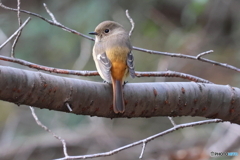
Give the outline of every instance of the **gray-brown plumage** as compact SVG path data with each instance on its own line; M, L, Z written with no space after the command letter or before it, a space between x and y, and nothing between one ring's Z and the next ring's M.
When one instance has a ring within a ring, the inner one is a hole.
M115 113L123 113L125 110L125 105L123 99L123 95L122 86L126 77L130 74L134 79L135 75L133 60L133 56L131 52L132 48L128 34L121 25L116 22L112 21L104 21L97 26L94 32L90 32L90 34L96 35L95 42L93 49L93 56L97 70L102 78L113 85L113 108Z

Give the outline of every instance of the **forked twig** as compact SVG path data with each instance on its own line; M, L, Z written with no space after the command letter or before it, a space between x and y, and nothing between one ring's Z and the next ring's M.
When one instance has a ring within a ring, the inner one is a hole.
M60 24L56 19L52 12L50 11L45 3L43 3L43 5L45 8L47 12L50 16L51 17L53 22L56 24Z
M4 56L0 56L0 60L8 61L11 62L26 66L30 68L35 68L33 69L41 70L45 71L50 72L61 74L66 74L82 76L95 76L99 75L97 71L78 71L74 70L60 69L51 67L47 67L42 65L40 65L23 60L15 58L12 58Z
M49 72L51 72L59 74L64 74L82 76L97 76L99 75L97 71L83 71L73 70L61 69L50 67L48 67L41 65L33 63L23 60L20 59L3 56L0 56L0 60L8 61L11 62L26 66L30 68L35 68L33 69L41 70ZM190 80L191 81L203 83L213 83L209 81L201 78L199 77L184 73L172 71L162 71L160 72L135 72L136 77L178 77L184 79Z
M196 122L193 122L182 124L177 125L169 129L159 133L151 136L149 137L135 142L113 150L106 152L94 154L87 155L75 156L70 156L57 159L57 160L61 160L78 159L84 159L91 158L104 157L112 155L124 150L128 149L141 144L145 143L145 145L149 142L159 137L170 133L176 130L189 127L206 124L215 123L223 122L222 120L218 119L213 119L209 120L205 120Z
M63 148L64 156L67 157L68 157L67 149L65 140L63 139L59 136L54 133L44 125L43 125L39 119L38 119L37 115L36 115L33 107L29 106L30 109L34 119L35 119L36 123L46 131L50 133L51 135L52 133L52 136L61 141Z
M208 50L210 51L203 52L197 55L196 58L199 59L203 56L207 54L209 54L215 51L211 50Z
M52 25L57 26L63 29L64 30L77 35L84 37L90 40L94 41L94 38L91 37L83 34L67 27L62 25L62 24L55 23L52 21L45 18L40 15L39 14L24 10L19 10L23 13L27 13L26 14L34 16L39 18L47 22ZM1 1L0 2L0 7L1 7L8 10L17 12L17 9L11 8L4 5L3 5Z
M197 60L211 64L227 68L235 71L240 72L240 68L238 68L234 66L224 63L222 63L211 60L204 58L197 58L196 56L186 55L179 53L175 53L163 52L151 50L145 49L138 47L134 47L133 45L133 49L140 51L145 52L152 54L163 55L172 57L183 58L195 60ZM202 53L204 53L209 51L206 51Z
M143 52L149 53L151 54L155 54L167 56L180 58L184 58L201 61L204 62L219 66L227 68L235 71L240 72L240 68L238 68L234 66L227 64L218 62L204 58L197 58L196 56L186 55L179 53L174 53L155 51L133 46L133 49L136 50ZM47 22L52 25L62 28L64 30L77 35L81 36L90 40L94 41L94 38L91 37L76 31L76 30L71 29L59 23L59 24L45 18L38 14L24 10L19 10L22 12L39 18ZM4 5L0 2L0 7L4 8L5 9L17 12L17 9L11 8Z
M18 34L20 30L22 30L25 26L30 20L32 18L29 17L16 31L3 43L0 47L1 50L12 38Z
M135 73L136 77L178 77L184 79L185 79L196 82L205 83L213 83L205 79L199 77L184 73L173 71L167 71L151 72L138 72L136 71Z

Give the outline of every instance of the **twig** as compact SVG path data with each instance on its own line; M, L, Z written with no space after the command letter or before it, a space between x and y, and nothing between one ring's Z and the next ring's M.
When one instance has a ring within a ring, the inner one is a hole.
M176 124L173 119L172 117L168 117L170 121L175 128Z
M61 69L50 67L48 67L33 63L23 60L15 58L12 58L0 55L0 60L8 61L11 62L26 66L30 68L34 68L34 69L46 71L51 73L51 72L59 74L75 75L80 76L97 76L99 75L97 71L83 71L73 70ZM178 77L184 79L185 79L196 82L205 83L213 83L209 81L195 76L179 72L171 71L163 71L161 72L135 72L136 77Z
M21 35L22 30L19 30L19 31L13 43L11 53L11 57L15 58L13 57L15 57L15 48L19 38ZM21 1L19 0L17 0L18 4L17 5L17 11L18 9L17 13L19 28L21 26L22 22L20 16L20 7Z
M235 71L240 72L240 68L238 68L234 66L227 64L218 62L204 58L199 58L199 60L196 56L186 55L179 53L175 53L163 52L151 50L146 49L138 47L133 46L133 49L136 50L143 52L144 52L152 54L164 55L167 56L180 58L184 58L201 61L204 62L219 66L227 68ZM81 36L90 40L94 41L94 38L91 37L83 34L67 27L61 24L54 23L54 22L45 18L38 14L24 10L19 10L22 12L39 18L47 22L52 25L62 28L64 30L77 35ZM16 9L5 6L0 2L0 7L1 7L8 10L15 11L16 13L17 9Z
M0 56L0 60L8 61L11 62L23 65L28 67L49 72L64 74L76 75L81 76L95 76L99 75L97 71L78 71L74 70L60 69L55 68L51 67L48 67L40 65L23 60L15 58L12 58L4 56Z
M129 37L131 37L133 31L135 26L135 24L133 20L130 16L128 10L126 10L126 15L129 20L131 24L131 30L129 32Z
M70 112L72 112L72 108L70 107L69 103L66 103L66 105Z
M22 30L25 26L30 20L32 18L29 17L16 31L3 43L0 47L1 50L12 38L18 34L20 30Z
M20 16L20 12L21 14L20 10L21 0L17 0L18 4L17 5L17 11L18 9L17 13L18 21L19 26L21 26L22 22Z
M139 159L142 159L144 151L146 147L146 143L147 142L143 141L143 144L140 156L139 155Z
M209 54L215 51L211 50L208 50L210 51L203 52L197 55L196 58L199 59L203 56L207 54Z
M219 66L227 68L235 71L240 72L240 68L238 68L234 66L223 63L218 62L204 58L197 59L197 57L196 56L186 55L178 53L161 52L159 51L150 50L137 47L134 47L133 45L133 49L136 50L149 53L152 54L163 55L172 57L185 58L195 60L197 60L208 63ZM206 52L208 52L207 50Z
M33 117L38 125L44 129L46 131L53 135L54 137L62 142L64 155L66 157L68 157L67 149L65 140L63 139L59 136L54 133L44 125L42 124L35 113L34 108L30 106L29 107L31 110Z
M128 149L141 144L145 142L146 143L147 143L159 137L170 133L176 130L189 127L206 124L214 123L223 122L222 120L218 119L212 119L210 120L206 120L195 122L193 122L182 124L177 125L169 129L154 135L149 137L135 142L113 150L106 152L94 154L78 156L70 156L57 159L58 160L78 159L84 159L91 158L104 157L112 155L124 150Z
M162 71L160 72L135 72L136 77L178 77L184 79L185 79L196 82L207 83L213 83L209 81L201 78L199 77L184 73L173 71Z
M37 17L47 22L52 25L62 28L64 30L77 35L81 36L90 40L94 41L94 38L91 37L83 34L67 27L62 25L63 24L58 23L54 23L54 22L45 18L38 14L24 10L20 10L21 12ZM8 10L17 12L17 9L11 8L6 6L1 3L3 2L0 2L0 7L1 7Z
M52 13L48 8L46 4L44 2L43 5L45 8L47 12L50 16L51 17L53 22L56 24L60 24L56 19L54 15Z

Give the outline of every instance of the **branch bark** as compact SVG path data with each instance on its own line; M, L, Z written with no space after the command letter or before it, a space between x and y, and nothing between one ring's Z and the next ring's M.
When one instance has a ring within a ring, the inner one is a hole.
M132 118L133 117L176 116L199 116L209 118L217 118L234 123L240 124L240 88L234 88L228 85L223 85L207 84L191 82L175 82L153 83L127 83L124 87L124 97L126 105L126 110L124 114L116 115L112 109L112 92L111 85L102 83L81 80L50 75L45 73L22 70L10 67L0 66L0 99L6 101L12 102L21 105L28 105L40 108L44 108L57 111L70 112L66 104L67 102L72 109L71 113L78 114L111 118L124 117Z

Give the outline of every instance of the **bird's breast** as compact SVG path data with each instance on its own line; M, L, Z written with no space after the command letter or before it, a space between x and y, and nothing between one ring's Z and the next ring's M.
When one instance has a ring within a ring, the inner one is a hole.
M114 47L112 47L106 50L106 54L108 58L111 62L121 62L126 64L127 60L127 56L130 51L130 49L126 47L118 46Z
M112 78L117 80L121 80L121 81L125 79L127 75L128 71L127 62L127 56L130 51L130 49L126 47L122 47L118 46L120 47L113 47L106 50L106 54L111 63L112 66L111 71Z

